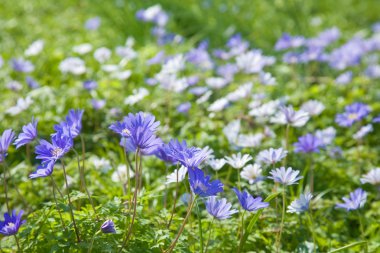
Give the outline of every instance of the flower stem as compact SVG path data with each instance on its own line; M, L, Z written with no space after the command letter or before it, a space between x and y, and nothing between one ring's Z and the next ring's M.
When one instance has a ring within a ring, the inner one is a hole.
M287 124L285 132L285 150L289 152L288 147L289 149L289 134L290 126L291 125ZM283 165L284 167L287 163L287 157L286 155L283 161Z
M211 221L207 230L209 234L208 237L206 244L204 253L207 253L209 243L212 232L212 226L215 219L214 216L212 220L213 221Z
M174 200L173 206L171 214L167 227L169 229L173 218L176 206L176 204L178 196L179 186L178 174L179 172L178 167L177 165L176 180L176 188Z
M284 202L286 202L285 193L285 184L283 187L283 192L282 197L283 195L283 201L282 216L281 220L280 229L278 234L277 243L276 242L277 246L276 246L277 248L277 252L279 252L280 248L282 232L284 224L285 212L286 203Z
M94 240L97 235L102 231L100 230L99 230L93 235L90 246L88 250L88 253L91 253L92 251Z
M18 239L16 233L14 236L18 250L18 252L22 252L21 251Z
M7 167L4 160L3 163L3 178L4 184L5 200L8 214L10 212L8 196L7 180L6 175L7 169Z
M172 252L175 247L178 240L183 231L187 221L191 213L192 208L193 209L197 196L195 196L192 201L189 207L188 208L187 213L181 226L178 232L176 237L169 247L165 252L165 253L169 253Z
M238 170L238 188L240 192L241 190L241 182L240 173Z
M126 149L123 149L123 153L124 155L125 161L127 172L127 181L128 191L127 195L128 199L128 210L129 212L132 205L131 204L132 199L131 201L131 185L130 174L130 170L128 161L127 157L127 153Z
M53 177L51 175L51 179L53 184L55 188L58 192L59 193L61 198L63 199L63 195L61 191L59 189Z
M55 188L55 183L53 178L51 174L50 177L52 182L53 194L53 195L56 205L57 210L59 214L63 229L66 230L66 227L63 220L62 215L59 208L58 202L56 197Z
M363 240L366 240L365 237L364 227L362 219L362 215L359 209L358 210L358 215L360 226L361 236ZM367 253L368 251L368 243L366 243L365 246L365 252Z
M202 226L202 222L201 218L200 211L198 204L198 201L196 201L197 212L198 224L199 231L200 245L201 249L200 247L200 252L203 252L203 237Z
M72 221L73 221L73 224L77 239L77 242L80 242L80 238L78 228L77 228L74 216L73 210L72 206L73 207L70 196L68 183L67 178L67 176L64 164L62 160L61 160L63 172L64 173L64 177L66 186L67 194L69 205L70 212Z
M242 243L244 236L244 216L246 211L245 209L241 217L241 232L239 245L238 249L238 253L240 253L241 252L243 243Z
M310 192L313 193L314 189L314 168L311 154L310 153L309 168L309 180Z
M315 253L316 251L316 239L314 225L313 219L311 211L311 209L308 214L308 216L310 223L312 236L313 242L313 252Z

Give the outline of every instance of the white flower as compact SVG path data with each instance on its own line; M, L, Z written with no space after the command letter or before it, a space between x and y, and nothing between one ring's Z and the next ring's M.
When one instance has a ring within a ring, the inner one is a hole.
M249 154L245 154L243 155L239 152L238 154L234 154L230 157L226 156L225 158L228 164L230 164L233 168L237 169L241 169L248 161L252 160L252 158Z
M358 132L356 132L353 136L354 139L357 140L361 139L367 135L369 133L373 131L373 127L372 124L367 124L369 125L366 125L360 128Z
M221 98L215 101L208 107L208 111L214 112L218 112L221 111L228 106L229 102L228 99L224 98Z
M185 179L187 172L187 168L185 166L181 166L179 170L175 169L174 172L168 175L167 176L166 184L175 183L176 183L178 178L178 182L181 182Z
M134 59L138 56L137 52L131 48L127 46L126 47L120 46L119 45L116 49L116 54L123 58L124 59L128 61Z
M262 84L270 86L276 85L276 79L270 74L272 73L264 72L260 72L259 77L261 85Z
M369 183L375 185L380 185L380 168L375 168L370 171L360 179L360 180L362 184Z
M184 69L185 65L185 59L183 55L181 54L179 54L175 56L167 61L162 67L161 72L165 74L175 74Z
M39 54L43 50L44 46L44 41L42 40L36 40L38 41L34 41L24 52L25 56L35 56Z
M21 83L15 80L10 80L12 81L9 81L6 85L7 88L13 91L20 91L23 87Z
M256 133L258 134L239 134L235 144L240 147L256 147L260 145L262 140L264 137L265 136L261 133Z
M170 74L161 71L161 72L155 75L155 78L162 88L167 90L172 91L179 93L186 89L188 87L188 83L186 78L177 78L176 74Z
M336 135L336 129L333 127L328 127L328 128L321 130L317 130L315 134L315 136L324 144L322 145L327 145L331 144L334 139Z
M264 178L262 175L262 170L260 165L255 163L255 164L252 165L250 164L244 167L240 174L242 178L248 180L249 182L249 184L253 184L264 179Z
M124 71L116 71L111 74L111 77L119 80L125 80L129 78L131 76L132 72L131 70L128 70Z
M25 99L23 98L19 98L16 105L6 110L6 113L12 115L12 116L16 115L29 108L29 107L33 102L33 101L28 95Z
M209 159L207 162L207 163L213 170L218 171L226 164L226 160L223 158L221 159Z
M99 63L103 63L110 59L112 53L111 50L105 47L100 47L102 48L98 48L94 53L94 57Z
M93 46L89 43L85 43L75 46L72 48L73 52L77 53L78 54L83 55L89 53L93 48Z
M236 57L236 64L243 72L248 74L261 72L263 67L267 64L266 63L265 59L259 50L252 50L254 51L249 51Z
M302 104L301 109L302 110L308 113L310 114L308 115L315 116L321 114L325 107L322 103L316 100L310 100Z
M198 99L196 101L197 104L201 104L207 101L208 101L208 100L212 94L213 92L210 90L205 93Z
M225 79L221 77L210 77L205 80L206 84L211 88L216 89L220 89L224 87L228 84L228 81Z
M279 167L281 168L274 169L270 171L271 176L267 177L274 180L274 182L280 183L284 185L289 185L298 184L297 180L298 181L304 177L302 176L298 176L300 172L299 170L294 170L290 167L287 168L287 169L284 167Z
M280 161L287 156L288 151L287 151L282 148L275 149L271 148L270 149L264 150L263 150L257 155L256 160L259 163L263 163L268 165L272 165Z
M124 100L124 104L129 105L133 105L140 101L145 97L148 95L149 95L149 91L147 89L143 88L138 88L140 89L134 89L132 93L134 93L133 94L129 96Z
M301 194L299 199L294 200L288 207L287 213L296 213L298 214L306 211L309 209L309 205L311 200L313 196L310 192L306 191L305 194Z
M274 100L263 104L262 105L252 109L249 113L249 115L263 118L271 116L276 112L280 104L280 101L278 100Z
M125 183L127 182L127 169L126 165L120 165L116 168L118 169L114 172L113 173L111 177L112 181L116 182L120 182ZM130 178L132 178L134 177L134 173L130 168L129 170Z
M227 95L226 97L228 100L233 102L248 97L251 92L253 84L250 82L248 83L246 83L240 86L239 87L239 88L232 92Z
M75 57L70 57L68 58L67 58L60 63L59 68L62 73L71 73L75 75L80 75L86 72L86 67L84 62L82 59Z
M227 138L230 144L236 144L237 140L241 125L240 122L240 120L236 120L232 121L227 125L223 128L223 132Z
M112 168L109 160L108 160L104 158L100 158L95 156L91 160L96 169L99 169L106 173L107 172Z
M280 111L274 116L271 118L271 122L286 125L288 124L294 127L300 127L304 126L309 119L310 117L308 113L301 110L297 111L294 110L292 106L287 106L289 107L282 107Z

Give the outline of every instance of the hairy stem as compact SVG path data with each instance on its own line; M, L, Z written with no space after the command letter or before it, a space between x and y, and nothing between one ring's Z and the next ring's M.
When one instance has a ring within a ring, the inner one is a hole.
M278 253L280 249L281 239L284 223L285 213L286 204L285 191L285 184L283 187L283 195L282 193L283 201L282 216L281 220L280 229L278 234L277 243L276 242L277 246L277 251Z
M50 176L52 183L53 195L56 205L57 210L59 214L63 229L65 230L66 228L65 224L63 220L62 215L59 208L58 202L56 197L55 188L55 183L53 178L51 174Z

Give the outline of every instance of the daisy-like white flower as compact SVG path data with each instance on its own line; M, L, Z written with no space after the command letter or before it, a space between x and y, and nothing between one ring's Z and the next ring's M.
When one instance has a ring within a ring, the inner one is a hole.
M230 218L232 214L239 212L235 209L230 210L232 206L230 202L229 204L225 198L218 200L217 200L216 196L210 196L206 202L206 208L209 214L216 218L217 219L221 220Z
M225 165L227 161L223 158L221 159L211 159L207 161L207 163L213 170L218 171Z
M302 176L298 176L300 172L301 171L295 170L294 170L290 167L289 166L286 170L285 167L281 167L281 168L274 169L270 171L271 176L267 177L274 180L274 182L280 183L285 185L289 185L298 184L298 182L296 182L304 177Z
M322 103L316 100L310 100L302 104L301 109L303 111L307 112L309 115L314 116L321 114L325 107Z
M360 180L362 184L369 183L375 185L380 185L380 168L376 168L374 169L373 169L363 176Z
M290 125L294 127L300 127L304 126L309 119L310 117L308 113L301 110L297 111L294 110L292 106L287 106L289 107L282 107L281 109L275 116L271 118L271 122L280 124L285 125Z
M371 132L373 131L373 127L372 124L367 124L369 125L366 125L360 128L358 132L356 132L353 136L354 139L357 140L361 139Z
M174 172L168 175L167 175L166 179L167 178L166 184L174 183L178 182L182 182L185 178L187 173L187 168L185 166L181 166L179 170L175 169Z
M250 164L244 167L241 173L241 177L249 181L249 184L253 184L258 182L264 179L264 178L262 175L262 169L260 165L255 163L255 164L252 165Z
M263 150L257 155L256 160L259 163L263 163L267 165L272 165L280 161L287 156L288 151L287 151L282 148L275 149L273 148L269 148L271 149Z
M303 194L300 195L299 199L294 200L288 207L287 213L296 213L298 214L306 211L309 209L309 205L313 195L308 191Z
M237 169L241 169L245 164L251 160L252 160L252 158L249 154L245 154L243 155L239 152L238 154L234 154L230 157L226 156L225 158L228 164L230 164L233 168Z

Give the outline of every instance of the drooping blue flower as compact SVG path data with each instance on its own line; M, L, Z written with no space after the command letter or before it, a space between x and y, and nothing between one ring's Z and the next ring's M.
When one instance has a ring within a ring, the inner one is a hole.
M20 210L19 214L17 216L15 209L14 211L13 209L12 214L5 213L4 216L4 221L0 221L0 234L4 234L2 235L7 236L15 235L18 231L21 225L22 225L27 221L25 220L21 220L24 211Z
M59 132L54 135L51 138L52 143L47 142L49 141L44 140L40 140L39 145L37 145L35 149L35 153L37 154L36 159L38 159L42 160L42 164L53 162L55 163L58 159L62 158L66 153L70 151L73 146L73 139L69 136L64 135L62 132Z
M313 196L310 192L305 192L305 194L301 194L299 198L299 199L294 200L288 207L287 213L296 213L298 214L306 211L309 209L309 205L311 200Z
M4 160L8 153L8 149L13 140L15 136L15 135L12 129L6 129L0 137L0 163Z
M193 168L198 167L200 163L204 161L207 158L208 154L208 150L202 149L195 147L188 147L186 141L182 141L182 143L177 140L171 140L165 147L166 155L179 162L184 166L190 169Z
M361 120L369 114L371 110L369 106L363 103L354 103L345 107L345 112L336 116L335 120L338 125L345 127L349 127L354 123Z
M289 166L286 170L285 167L281 167L281 168L274 169L270 171L271 176L267 177L274 180L274 182L280 183L285 185L289 185L298 184L297 181L303 178L303 176L298 176L300 171L296 170L294 170L290 167Z
M297 141L294 145L296 154L297 153L308 153L319 152L319 147L320 149L323 145L322 141L317 137L314 135L309 133L305 135L298 138L298 143Z
M104 233L116 233L116 231L114 223L112 220L108 220L104 222L101 226L101 231Z
M198 168L193 168L195 169L189 169L188 174L189 172L189 181L191 189L193 193L202 197L205 197L214 196L218 193L223 191L223 184L218 180L210 181L210 176L205 176L204 172Z
M85 110L81 110L77 109L78 110L71 109L66 117L66 121L61 122L61 123L54 126L54 130L56 130L58 134L59 133L60 133L65 136L70 136L73 138L77 137L80 133L82 128L82 119L84 111Z
M53 171L55 163L54 161L49 161L51 162L44 163L38 166L36 171L30 174L29 177L31 179L42 177L46 177L51 175Z
M239 211L235 209L230 210L232 206L231 203L227 203L227 199L223 198L219 200L218 201L216 196L210 196L206 202L206 208L209 214L216 218L217 219L221 220L230 218L232 214L233 215Z
M14 144L16 145L16 149L31 142L35 139L37 138L37 125L38 121L33 118L31 119L33 120L22 128L23 132L19 134L18 138L15 140Z
M366 202L367 194L365 191L360 188L359 188L352 192L350 193L350 197L348 198L344 197L341 199L345 202L336 204L336 207L339 208L344 208L348 211L352 210L356 210L364 206L365 202Z
M269 203L265 202L263 202L261 197L257 197L255 198L246 191L244 191L240 192L237 188L233 188L233 190L236 194L242 207L246 210L250 212L259 210L260 209L265 208L269 206Z

